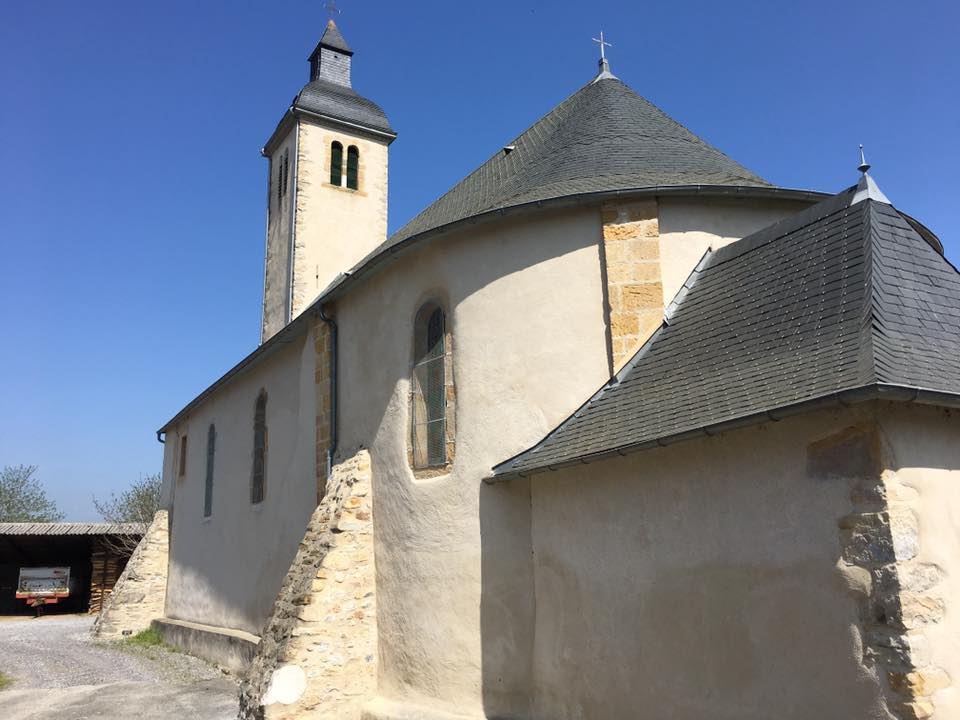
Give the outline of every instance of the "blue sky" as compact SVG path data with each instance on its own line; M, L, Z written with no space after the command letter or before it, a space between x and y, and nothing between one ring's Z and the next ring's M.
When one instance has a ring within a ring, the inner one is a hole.
M258 152L308 73L306 59L322 32L327 13L317 0L167 0L162 3L45 0L7 5L0 28L0 230L3 351L0 356L0 464L38 464L38 476L71 519L94 519L91 497L121 490L140 475L158 471L162 457L154 430L257 344L261 303L266 162ZM960 260L960 221L956 213L960 151L960 54L955 47L960 5L954 2L642 2L490 1L481 3L340 1L339 25L354 50L354 87L383 106L400 136L391 148L390 228L395 229L594 75L598 52L591 38L604 29L614 72L630 86L741 163L778 185L836 192L856 181L856 145L864 142L875 179L895 204L939 233L953 262Z

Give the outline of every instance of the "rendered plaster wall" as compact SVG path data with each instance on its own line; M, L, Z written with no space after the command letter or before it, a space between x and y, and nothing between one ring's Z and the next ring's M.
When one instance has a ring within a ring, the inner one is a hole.
M956 611L960 606L960 415L955 411L916 406L890 405L881 416L881 428L889 460L885 480L897 493L888 492L892 518L905 517L896 547L898 551L897 584L900 589L900 606L894 620L903 630L902 636L909 651L909 667L890 674L891 688L903 697L909 711L900 713L900 717L960 718L960 622Z
M348 270L386 240L387 220L388 146L384 143L301 118L297 184L297 211L294 247L294 280L292 317L299 315L340 273ZM335 140L343 145L343 163L342 186L330 185L331 145ZM358 190L346 188L346 167L347 149L352 145L359 149Z
M369 707L367 717L524 716L528 709L533 613L528 491L522 482L494 493L482 481L493 465L537 441L608 378L599 248L601 225L597 207L543 215L535 221L505 222L445 237L401 259L336 302L340 334L340 445L371 448L377 588L380 698ZM420 305L432 299L447 310L456 397L456 455L449 474L416 478L408 463L410 384L414 318Z
M314 351L312 332L308 332L221 388L192 412L188 419L166 434L165 482L172 496L169 575L166 609L169 618L246 631L258 636L266 619L316 503ZM255 403L262 388L267 392L266 416L267 434L265 497L262 503L251 504L251 492ZM203 518L208 429L211 423L216 427L212 516ZM180 435L188 435L186 475L178 475Z
M289 267L290 261L290 236L292 224L295 183L293 179L296 163L296 149L297 125L276 148L268 163L267 196L267 223L264 268L264 294L261 341L265 341L286 324L290 287ZM278 192L278 172L285 153L289 164L286 193L281 196Z
M839 521L851 512L854 477L808 475L808 446L818 439L864 422L866 413L846 410L799 417L532 477L532 529L536 600L532 717L559 720L630 717L713 718L717 720L839 718L888 718L884 697L886 681L877 667L864 662L859 609L867 591L857 583L860 576L842 563Z
M809 206L809 202L740 199L658 197L661 271L664 307L669 304L708 248L716 249L764 228Z

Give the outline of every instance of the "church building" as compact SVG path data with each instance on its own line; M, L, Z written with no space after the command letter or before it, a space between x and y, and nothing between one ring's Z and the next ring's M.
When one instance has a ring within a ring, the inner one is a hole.
M604 57L593 77L390 237L387 233L388 154L397 135L383 110L352 87L353 51L332 20L309 59L309 77L262 148L269 170L261 345L162 425L165 520L169 536L165 605L155 624L172 642L231 667L241 676L241 718L613 720L628 719L960 718L960 278L935 234L884 196L865 164L837 194L784 188L755 174L675 121L616 76Z

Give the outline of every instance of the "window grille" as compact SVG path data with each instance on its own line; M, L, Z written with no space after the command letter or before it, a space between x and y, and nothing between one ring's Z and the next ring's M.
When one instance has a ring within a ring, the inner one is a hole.
M211 424L208 430L207 459L204 495L204 506L203 513L204 517L210 517L212 514L212 502L215 448L215 443L216 435L215 426Z
M413 376L413 401L412 444L414 468L418 469L443 465L447 463L446 432L446 365L444 315L441 308L422 308L420 315L428 314L425 321L418 317L415 360Z
M261 390L256 402L254 421L254 433L253 466L251 486L251 503L256 504L263 501L265 492L265 478L267 443L266 410L267 393Z
M340 187L342 184L343 145L338 142L332 142L331 148L330 184Z
M347 188L355 190L358 189L359 149L355 146L349 146L347 154L347 173L346 182Z

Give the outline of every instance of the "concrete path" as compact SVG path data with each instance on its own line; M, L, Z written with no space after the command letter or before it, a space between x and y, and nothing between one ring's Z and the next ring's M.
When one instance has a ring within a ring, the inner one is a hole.
M189 718L208 720L233 720L237 715L237 695L235 682L215 668L195 658L157 648L118 649L114 644L94 642L89 635L92 618L85 616L50 616L39 619L0 618L0 670L14 681L9 689L0 691L0 716L5 720L107 720Z

